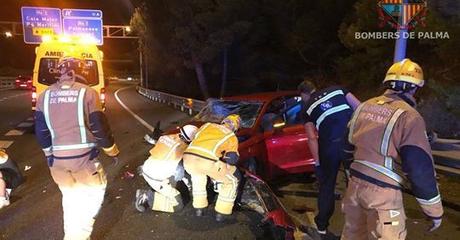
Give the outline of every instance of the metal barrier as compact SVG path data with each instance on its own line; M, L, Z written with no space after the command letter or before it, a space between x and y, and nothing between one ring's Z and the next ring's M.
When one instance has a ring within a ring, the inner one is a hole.
M13 88L14 86L15 81L14 77L0 77L0 89Z
M137 85L137 90L139 94L143 95L145 97L157 102L167 104L174 107L176 109L178 109L183 112L187 112L189 115L193 115L195 113L199 112L205 105L205 101L188 98L174 95L162 92L144 88Z

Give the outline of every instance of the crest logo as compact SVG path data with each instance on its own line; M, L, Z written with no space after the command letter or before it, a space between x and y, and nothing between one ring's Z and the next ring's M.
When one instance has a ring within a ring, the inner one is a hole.
M379 26L383 28L386 24L396 29L400 29L401 28L410 30L414 29L417 24L422 24L420 25L425 26L425 18L427 11L427 0L408 0L407 3L403 3L403 0L378 0L378 11L380 22Z
M324 111L328 110L328 109L332 108L333 105L332 102L328 101L326 101L320 104L320 106L321 110Z

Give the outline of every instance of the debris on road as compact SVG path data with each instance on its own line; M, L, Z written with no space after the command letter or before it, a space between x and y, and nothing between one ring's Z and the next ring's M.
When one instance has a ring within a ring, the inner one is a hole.
M122 179L130 179L134 178L134 174L129 171L128 171L124 172L124 173L122 177Z

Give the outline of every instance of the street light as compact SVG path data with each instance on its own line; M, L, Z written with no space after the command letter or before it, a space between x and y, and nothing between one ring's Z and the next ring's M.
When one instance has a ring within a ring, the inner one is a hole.
M5 37L8 38L10 38L14 35L9 31L5 31L7 32L4 32Z

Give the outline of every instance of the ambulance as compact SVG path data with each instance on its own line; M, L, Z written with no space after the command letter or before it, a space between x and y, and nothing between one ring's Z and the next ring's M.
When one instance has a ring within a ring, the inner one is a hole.
M76 78L77 81L87 85L96 90L99 94L99 96L104 110L105 108L105 84L102 64L103 56L103 52L99 50L94 42L90 39L84 37L72 36L50 36L46 35L42 37L42 43L35 49L36 57L33 72L32 85L32 111L35 111L37 97L51 85L58 81L59 76L54 70L60 58L65 56L70 57L74 57L84 59L86 63L86 69L81 74L83 78Z

